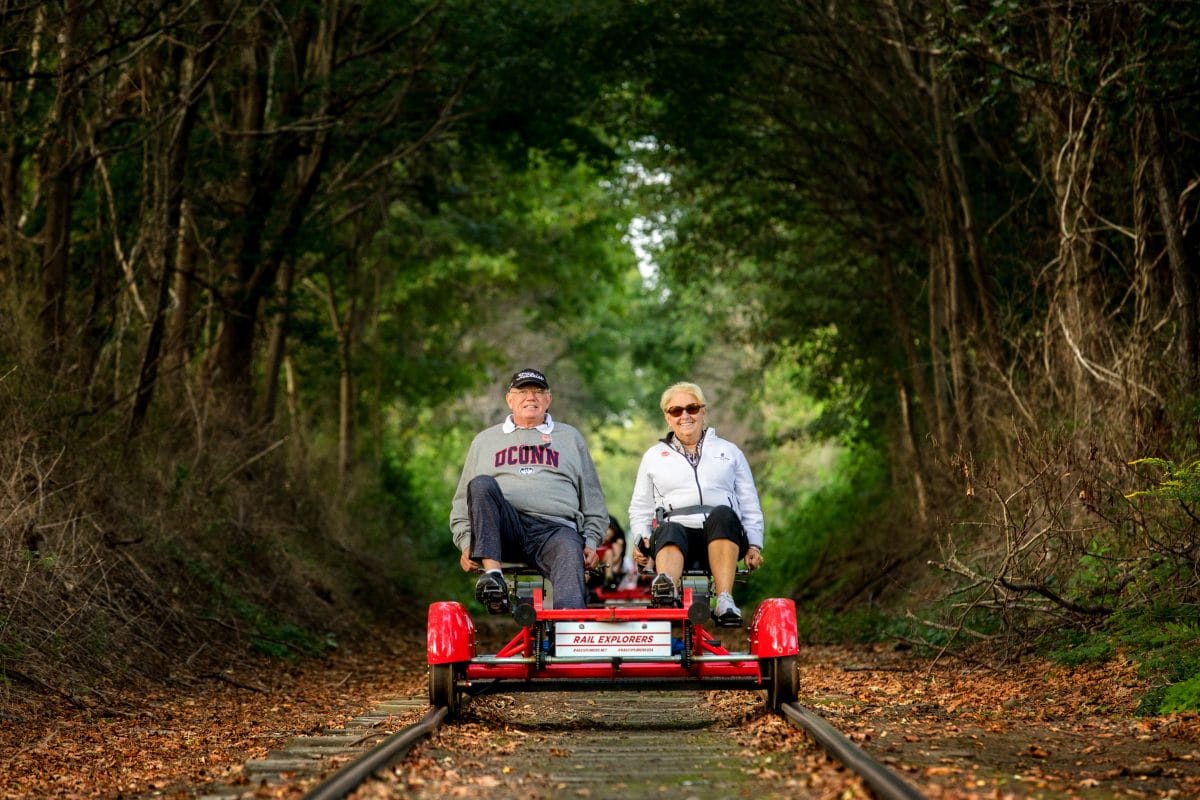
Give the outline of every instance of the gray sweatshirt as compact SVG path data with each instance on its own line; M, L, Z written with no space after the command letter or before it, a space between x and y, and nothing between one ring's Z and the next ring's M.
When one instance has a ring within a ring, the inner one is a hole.
M582 434L571 426L556 422L547 414L543 424L533 429L515 428L511 418L478 434L469 448L452 505L449 521L454 543L460 551L469 546L471 534L467 501L467 485L476 475L490 475L496 478L506 500L520 512L570 521L583 537L585 546L596 549L608 524L608 512L596 470Z

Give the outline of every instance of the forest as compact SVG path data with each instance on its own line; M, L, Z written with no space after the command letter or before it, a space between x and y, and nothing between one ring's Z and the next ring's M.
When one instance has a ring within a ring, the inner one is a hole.
M624 519L640 452L664 432L657 396L673 380L696 380L711 397L710 423L749 454L767 515L765 567L738 592L796 599L806 641L871 640L1000 663L1038 653L1070 664L1132 658L1156 688L1141 701L1147 715L1200 707L1200 5L1188 0L849 0L571 0L273 0L259 4L224 0L14 0L0 10L0 701L32 692L76 698L102 683L165 674L180 664L246 651L301 658L403 619L418 627L430 598L471 597L446 525L449 503L471 436L501 419L507 377L524 366L544 370L554 384L554 413L588 434L612 515Z

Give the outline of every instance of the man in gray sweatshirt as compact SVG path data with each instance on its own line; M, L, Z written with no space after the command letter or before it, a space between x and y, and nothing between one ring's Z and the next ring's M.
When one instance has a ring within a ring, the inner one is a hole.
M493 615L510 611L509 589L500 569L502 561L532 563L552 583L554 609L586 607L585 569L598 564L597 549L609 519L598 475L583 437L577 429L553 420L548 411L552 397L546 376L535 368L517 371L509 383L505 399L512 413L501 423L479 433L470 446L451 507L450 525L464 571L484 569L475 589L477 598Z

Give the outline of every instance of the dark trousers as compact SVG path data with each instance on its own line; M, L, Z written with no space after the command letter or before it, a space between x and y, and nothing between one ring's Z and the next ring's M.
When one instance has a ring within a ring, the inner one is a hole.
M708 514L702 528L685 527L679 523L668 521L654 529L651 539L651 546L655 556L664 545L675 545L683 552L685 570L708 570L708 543L715 540L727 539L739 544L738 559L743 558L748 550L748 540L739 517L728 505L717 506Z
M549 580L553 588L553 607L557 609L586 608L582 536L569 525L518 511L505 499L497 481L492 476L477 476L468 483L467 500L472 534L470 555L473 560L488 559L532 564Z

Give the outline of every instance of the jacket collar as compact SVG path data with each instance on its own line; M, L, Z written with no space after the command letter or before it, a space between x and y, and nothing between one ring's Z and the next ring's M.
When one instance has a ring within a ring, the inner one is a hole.
M668 432L660 441L668 446L672 446L677 441L674 432ZM703 443L711 434L715 435L715 431L711 428L703 428L701 436L698 442Z

